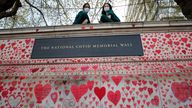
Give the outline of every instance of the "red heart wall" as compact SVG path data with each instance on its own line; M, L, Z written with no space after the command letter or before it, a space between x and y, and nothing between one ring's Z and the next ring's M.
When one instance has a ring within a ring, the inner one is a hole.
M19 108L23 107L32 108L97 108L149 108L192 108L192 60L191 62L192 54L192 32L172 32L170 33L145 33L141 34L144 51L144 56L140 57L112 57L90 58L74 58L52 59L30 59L30 56L34 42L34 39L0 40L0 54L1 52L0 61L0 108L11 108L15 107ZM40 64L38 65L32 65L34 64Z

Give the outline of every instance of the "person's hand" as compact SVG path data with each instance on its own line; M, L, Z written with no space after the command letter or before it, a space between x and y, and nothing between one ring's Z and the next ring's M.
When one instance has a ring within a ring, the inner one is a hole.
M88 20L86 19L81 23L83 24L87 24L88 22Z
M110 20L111 19L111 15L110 14L107 16Z

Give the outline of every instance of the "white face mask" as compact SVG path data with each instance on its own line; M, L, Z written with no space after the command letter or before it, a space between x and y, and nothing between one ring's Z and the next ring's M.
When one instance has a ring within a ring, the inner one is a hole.
M104 11L109 11L110 9L110 7L104 7Z
M84 8L84 10L87 14L89 12L90 8Z

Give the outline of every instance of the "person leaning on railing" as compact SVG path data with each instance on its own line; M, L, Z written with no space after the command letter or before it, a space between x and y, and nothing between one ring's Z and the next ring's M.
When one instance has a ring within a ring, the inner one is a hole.
M100 20L101 23L110 22L120 22L120 20L113 11L112 8L112 6L108 3L104 3L103 7L102 8L102 14Z
M89 13L90 7L89 3L85 3L83 6L83 10L79 12L76 16L73 24L89 24L90 22L88 14L87 16L88 11Z

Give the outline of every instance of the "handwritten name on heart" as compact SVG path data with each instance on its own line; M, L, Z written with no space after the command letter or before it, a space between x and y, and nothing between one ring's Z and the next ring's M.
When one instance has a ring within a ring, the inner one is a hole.
M115 91L117 92L109 91L107 95L107 96L109 100L110 101L116 106L118 103L121 97L121 94L119 90Z
M79 86L75 85L72 85L71 87L71 91L76 100L76 102L79 102L80 98L85 94L87 93L88 89L87 85L83 84Z
M41 103L43 99L44 99L48 96L51 91L52 88L50 84L44 84L46 85L38 84L37 84L34 89L35 96L37 100L37 103Z
M96 87L94 88L94 92L101 102L102 99L105 95L106 91L105 87L100 87L102 88Z
M190 96L189 85L188 86L187 82L173 82L171 86L171 88L175 97L179 100L185 102L188 98Z

